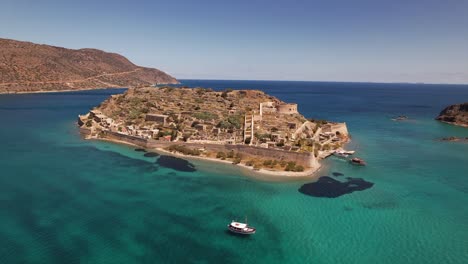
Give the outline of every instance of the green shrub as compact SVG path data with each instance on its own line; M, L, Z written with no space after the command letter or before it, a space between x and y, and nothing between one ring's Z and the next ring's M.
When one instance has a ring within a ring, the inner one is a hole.
M296 163L294 162L288 162L285 168L285 171L294 171L296 166Z
M234 90L229 88L227 89L226 89L222 92L221 97L223 98L227 98L228 94L228 93L233 91Z
M232 150L227 153L227 158L234 158L234 151Z
M197 149L193 149L186 147L182 145L172 145L166 148L168 151L172 151L179 152L186 155L198 156L201 155L201 151Z
M233 164L239 164L241 162L241 158L239 157L235 157L233 161Z
M218 152L216 156L216 158L224 160L226 159L226 154L223 152Z
M235 129L233 128L239 129L242 127L243 121L243 117L240 115L239 115L228 116L227 120L221 120L217 125L217 127L227 129Z
M303 172L304 171L304 167L301 165L297 165L294 170L294 171L299 172Z
M272 160L265 160L263 163L264 166L271 166L273 162Z
M246 162L245 165L248 166L252 166L256 163L252 160L250 160Z
M197 113L194 113L193 116L198 119L208 121L208 120L217 119L218 117L215 113L207 112L201 112Z

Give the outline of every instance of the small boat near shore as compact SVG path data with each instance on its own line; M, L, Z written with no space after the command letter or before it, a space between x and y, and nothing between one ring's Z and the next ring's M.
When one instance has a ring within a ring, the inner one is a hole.
M256 230L254 227L248 226L248 224L246 223L237 222L233 220L232 221L228 226L227 225L229 231L230 231L233 233L245 235L248 235L255 234Z
M350 151L342 149L338 149L332 154L335 156L343 158L347 158L349 156L354 154L356 152L354 151Z
M346 158L350 155L342 152L336 151L332 154L335 156L341 158Z
M350 163L356 165L361 166L365 166L366 164L366 163L363 159L357 158L353 158L349 160Z

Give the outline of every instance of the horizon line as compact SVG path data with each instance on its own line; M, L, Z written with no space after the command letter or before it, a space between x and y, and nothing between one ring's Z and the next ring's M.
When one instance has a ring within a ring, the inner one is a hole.
M359 83L382 84L408 84L431 85L454 85L467 86L468 84L468 83L437 83L415 82L389 82L367 81L323 81L311 80L285 80L263 79L228 79L220 78L222 79L202 78L175 78L180 81L183 80L207 81L258 81L287 82L311 82L334 83Z

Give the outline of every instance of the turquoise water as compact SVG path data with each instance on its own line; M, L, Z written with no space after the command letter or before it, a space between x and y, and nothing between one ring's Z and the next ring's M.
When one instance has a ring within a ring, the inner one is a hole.
M0 263L270 263L468 263L468 144L435 141L441 136L468 136L468 129L438 123L432 119L446 105L468 100L468 86L346 83L227 81L204 81L184 80L185 85L219 88L249 88L262 89L286 101L298 102L300 111L306 116L347 122L352 138L349 148L358 150L360 156L368 162L368 167L354 167L338 159L326 160L327 169L321 173L339 181L346 181L346 177L361 178L374 186L334 198L315 197L299 193L299 188L311 180L267 181L244 176L234 167L203 162L192 162L198 171L193 172L183 171L183 163L169 169L156 162L159 157L145 157L131 147L102 142L82 141L75 126L76 117L120 89L67 93L0 96L0 168ZM231 219L242 220L245 214L258 230L257 234L248 238L231 235L224 230ZM394 122L389 119L398 114L409 115L410 121ZM345 176L332 176L335 171Z

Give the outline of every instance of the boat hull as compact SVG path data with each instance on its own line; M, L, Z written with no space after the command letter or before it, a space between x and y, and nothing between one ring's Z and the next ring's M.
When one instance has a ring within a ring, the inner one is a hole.
M255 234L256 230L255 228L251 228L250 226L247 230L242 230L234 228L230 226L228 226L228 230L233 233L244 235L250 235Z

